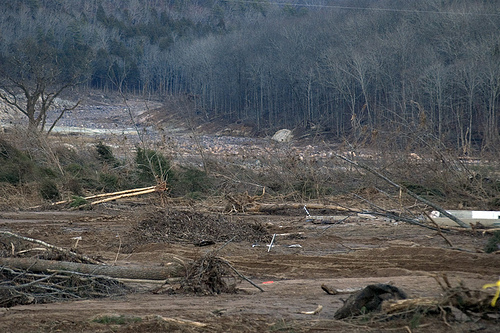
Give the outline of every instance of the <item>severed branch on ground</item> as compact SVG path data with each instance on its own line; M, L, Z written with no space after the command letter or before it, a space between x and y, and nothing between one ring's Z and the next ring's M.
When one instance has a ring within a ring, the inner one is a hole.
M446 242L449 246L453 248L454 247L450 240L443 234L439 225L440 224L437 224L431 216L425 212L424 213L429 220L436 226L438 233Z
M274 212L279 210L294 209L303 209L304 205L303 203L296 203L274 204L270 204L254 203L252 206L248 207L246 211L251 212L268 212L266 213ZM351 212L355 210L344 207L336 205L320 204L312 203L308 203L307 206L308 209L317 209L338 211L347 212Z
M23 236L7 231L0 231L0 235L4 235L16 238L25 241L38 244L50 249L58 251L69 256L77 259L84 263L94 264L98 265L102 265L102 262L100 262L84 255L50 244L40 240L27 237Z
M271 213L282 210L297 209L303 209L305 203L272 203L274 204L256 202L255 197L251 197L246 194L238 196L225 195L228 203L224 209L229 212L243 213L247 212L254 213ZM322 204L316 203L307 203L307 209L316 209L349 212L357 211L355 210L337 205Z
M415 225L437 231L438 229L434 227L432 227L422 223L415 219L410 218L395 214L394 212L389 211L382 208L370 201L356 194L355 195L356 197L366 202L375 209L378 211L374 212L364 212L369 214L383 216L387 218Z
M248 282L253 286L258 289L262 292L264 292L264 290L248 278L235 269L227 260L221 258L222 262L226 264L229 268L241 278Z
M199 322L185 319L177 318L173 318L165 317L158 315L156 315L152 317L166 322L170 322L178 324L186 325L190 325L201 328L203 327L207 327L208 325L204 323Z

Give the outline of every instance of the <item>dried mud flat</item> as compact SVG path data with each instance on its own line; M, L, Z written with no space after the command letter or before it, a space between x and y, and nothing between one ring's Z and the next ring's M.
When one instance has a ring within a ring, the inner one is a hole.
M138 238L138 232L149 233L144 227L144 216L156 211L155 198L115 203L88 211L0 212L0 228L66 248L74 246L74 237L82 236L78 246L79 252L110 264L127 265L164 265L174 257L195 259L226 244L218 254L265 291L260 291L244 280L237 283L238 293L207 296L151 291L159 285L134 284L135 291L124 296L88 300L24 305L0 309L0 332L7 332L483 332L498 332L498 321L458 316L453 320L446 320L438 316L418 316L387 319L368 318L352 320L334 320L334 314L348 294L329 295L320 288L323 284L340 289L361 288L373 283L389 283L401 289L411 297L438 296L443 292L432 275L446 274L453 286L463 282L469 289L478 289L499 279L500 255L481 253L489 237L479 233L452 232L445 235L453 245L452 249L436 231L399 222L353 216L339 224L312 224L296 212L280 215L217 215L226 222L259 226L265 229L254 228L260 232L225 243L232 236L229 231L226 238L215 239L215 244L201 247L195 245L197 239L187 237L185 241L169 241L157 237L152 242L145 236ZM319 304L324 308L316 316L300 313L315 310ZM269 235L284 234L276 236L275 246L268 250ZM203 204L198 203L199 207L191 207L192 212L204 210ZM108 322L96 318L119 318Z

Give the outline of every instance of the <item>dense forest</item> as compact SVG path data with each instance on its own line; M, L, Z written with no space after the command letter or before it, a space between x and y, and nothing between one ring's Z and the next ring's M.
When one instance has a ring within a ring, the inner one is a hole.
M500 89L500 11L497 0L433 0L411 1L381 0L247 0L13 0L3 4L0 10L0 80L4 89L14 80L31 80L33 86L75 84L83 87L108 90L119 89L127 93L163 96L180 94L192 98L197 111L208 120L221 119L249 123L259 130L300 127L313 129L336 138L356 138L372 136L376 133L396 131L413 132L423 129L435 138L465 155L472 149L493 149L499 145Z

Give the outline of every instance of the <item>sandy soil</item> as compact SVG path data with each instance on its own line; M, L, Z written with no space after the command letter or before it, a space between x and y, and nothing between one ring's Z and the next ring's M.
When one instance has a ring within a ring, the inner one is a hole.
M450 233L445 236L454 244L452 249L435 231L402 223L377 219L350 218L341 224L311 224L303 216L289 215L240 215L237 220L264 223L270 234L292 233L291 236L276 236L276 245L269 251L265 243L231 242L219 253L241 272L266 291L261 292L244 280L238 284L239 293L213 296L200 296L151 292L157 285L134 285L137 291L124 296L105 299L26 305L0 309L0 332L289 332L498 332L498 323L478 319L462 318L444 321L438 316L378 321L373 319L340 321L333 318L335 311L341 307L348 294L328 295L321 288L322 283L340 289L361 288L374 283L389 283L403 290L411 297L438 296L442 292L432 275L446 274L453 285L463 281L470 289L480 289L483 284L498 280L500 255L481 253L488 238L480 233ZM218 244L202 248L188 243L159 243L137 244L123 254L121 245L132 241L126 237L143 217L141 210L152 210L156 199L150 198L140 204L131 202L103 206L91 211L0 212L0 229L43 240L58 246L69 248L76 242L71 237L82 236L78 248L80 252L112 263L116 260L119 265L138 264L163 265L174 255L194 259L222 245ZM125 323L103 324L93 319L104 315L125 318ZM188 322L164 321L163 317L204 323L206 327L198 327ZM320 304L324 308L318 315L307 315L300 312L314 310Z

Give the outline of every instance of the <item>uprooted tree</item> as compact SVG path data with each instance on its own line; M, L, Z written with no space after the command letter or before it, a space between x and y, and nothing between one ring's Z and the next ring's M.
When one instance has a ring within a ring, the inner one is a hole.
M0 99L27 117L29 129L50 132L66 112L77 107L79 102L69 106L64 106L55 111L54 106L56 99L66 90L74 86L83 80L87 70L91 53L90 48L78 38L73 39L69 38L62 42L53 34L45 33L35 37L22 38L12 43L0 53ZM50 112L54 112L54 117L48 117ZM46 123L51 118L51 124Z

